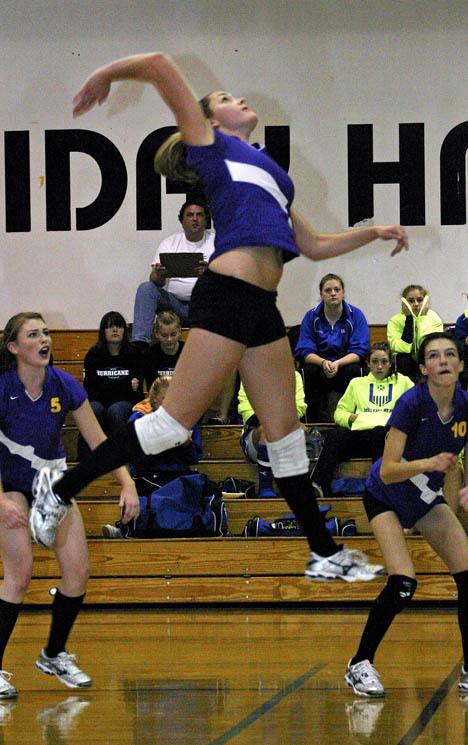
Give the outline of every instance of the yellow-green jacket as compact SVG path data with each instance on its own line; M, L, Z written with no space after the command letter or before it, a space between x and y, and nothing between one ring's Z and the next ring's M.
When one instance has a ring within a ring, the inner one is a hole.
M402 311L391 317L387 325L387 336L390 347L393 353L404 353L411 354L416 361L420 344L424 337L433 332L439 332L444 330L442 321L435 311L429 309L425 315L417 316L413 316L413 338L412 342L406 342L401 339L407 317Z
M342 427L353 430L367 430L379 426L385 426L399 397L414 385L410 378L402 374L392 375L380 381L370 373L366 377L352 378L345 392L338 402L334 415L335 423ZM349 417L355 413L359 415L350 426Z
M244 426L249 419L255 413L248 399L242 383L241 383L238 395L238 412L242 419ZM305 401L305 397L302 377L298 371L295 371L296 393L295 391L296 401L296 407L298 418L302 418L305 414L307 407Z

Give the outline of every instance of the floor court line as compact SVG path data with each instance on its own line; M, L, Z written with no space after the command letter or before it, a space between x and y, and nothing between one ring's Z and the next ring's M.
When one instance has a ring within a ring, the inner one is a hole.
M295 680L271 698L258 707L247 716L222 735L209 743L209 745L222 745L237 735L259 719L283 699L299 688L320 671L327 666L324 664L319 664L310 669L310 670Z
M423 731L445 698L459 676L460 672L460 666L463 661L463 657L457 664L435 692L407 733L399 741L397 745L412 745Z

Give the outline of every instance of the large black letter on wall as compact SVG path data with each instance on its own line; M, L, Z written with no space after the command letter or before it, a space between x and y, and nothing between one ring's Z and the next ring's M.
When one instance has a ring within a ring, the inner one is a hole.
M116 214L124 199L127 186L127 174L124 161L118 149L109 139L99 133L87 130L71 129L73 130L46 130L45 135L46 190L46 218L48 231L71 231L70 176L70 152L82 152L92 157L100 168L102 180L101 188L97 197L91 204L76 210L76 230L88 230L96 228L106 223Z
M30 181L30 162L29 131L15 131L13 132L5 132L4 137L5 185L5 210L6 232L31 232L31 204Z
M154 170L154 157L161 144L178 129L174 126L167 126L153 131L144 139L139 148L136 161L136 216L137 230L160 230L162 226L161 207L161 176ZM185 193L188 188L186 184L179 184L177 191L170 191L168 185L172 182L167 182L167 193Z
M160 230L162 226L161 203L161 177L154 169L154 158L156 153L165 140L178 130L176 126L167 126L155 130L146 137L138 150L137 161L136 191L137 195L137 230ZM184 200L194 197L206 199L200 187L191 185L181 181L165 179L166 184L165 189L165 194L184 194ZM209 218L206 224L209 228L211 224Z
M466 223L466 152L468 148L468 122L464 122L452 129L445 138L441 148L440 159L441 216L441 225L457 225Z
M404 225L425 225L425 176L424 153L424 123L399 124L399 152L400 160L396 162L373 162L373 125L348 125L348 200L349 210L348 217L349 225L374 216L374 184L385 183L400 183L400 223Z

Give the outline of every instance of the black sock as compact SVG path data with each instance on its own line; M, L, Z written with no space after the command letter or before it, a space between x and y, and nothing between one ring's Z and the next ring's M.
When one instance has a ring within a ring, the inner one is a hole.
M396 610L390 609L380 605L378 605L375 601L370 610L369 614L361 639L358 649L350 664L354 664L363 660L368 660L373 663L376 651L394 619L397 614Z
M65 650L65 646L70 632L82 605L85 595L74 597L65 596L57 589L52 607L52 619L48 641L44 651L49 658L55 657L61 652Z
M3 655L8 642L16 623L21 606L21 603L13 603L0 599L0 669L3 669Z
M335 543L325 527L325 520L319 511L313 488L308 473L288 477L274 478L282 496L291 508L304 531L308 540L310 549L321 556L330 556L336 553L341 547Z
M128 463L137 457L144 455L136 434L133 422L123 427L118 429L105 441L95 449L81 462L73 469L66 472L60 480L54 487L54 491L65 503L69 503L73 497L89 483L98 477Z
M358 650L350 662L353 664L368 659L372 664L379 645L384 637L395 617L404 608L407 601L400 594L400 586L411 592L410 600L416 588L417 583L414 579L401 575L390 575L386 585L371 607L369 614L361 639Z
M468 571L466 570L452 575L457 585L458 593L458 619L462 642L464 658L464 669L467 670L466 665L468 662Z

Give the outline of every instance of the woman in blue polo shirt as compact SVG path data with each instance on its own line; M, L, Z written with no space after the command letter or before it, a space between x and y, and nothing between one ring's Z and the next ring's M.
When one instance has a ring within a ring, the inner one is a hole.
M420 371L426 380L403 394L396 404L389 421L390 429L382 458L373 465L367 484L368 493L364 498L364 506L383 555L389 575L386 585L372 606L357 652L348 664L345 681L357 694L365 696L384 696L385 690L373 663L376 650L395 617L411 600L417 585L413 563L405 540L404 529L415 526L446 564L456 583L458 592L458 614L465 664L468 664L468 539L462 526L444 499L443 490L445 477L453 477L459 453L467 446L468 396L457 381L462 366L456 341L449 333L437 332L425 336L419 350ZM468 694L468 672L463 665L458 690ZM468 485L459 492L460 504L468 510ZM465 479L468 479L465 457Z

